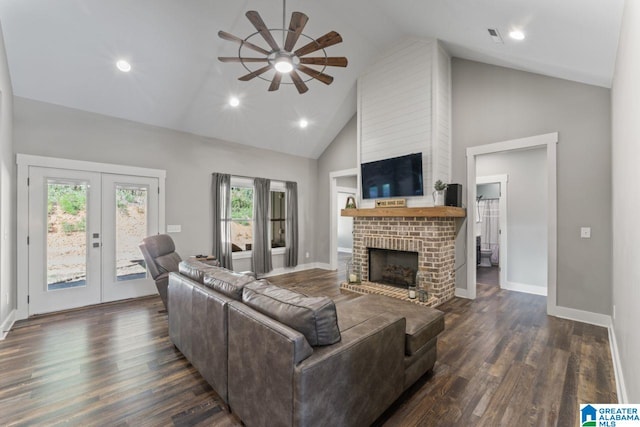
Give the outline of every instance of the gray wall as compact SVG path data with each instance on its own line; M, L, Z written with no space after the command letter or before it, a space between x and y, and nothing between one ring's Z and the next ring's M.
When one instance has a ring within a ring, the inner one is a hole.
M200 253L210 253L212 247L211 230L211 172L220 172L298 182L300 227L299 263L314 261L315 255L315 227L317 161L313 160L151 126L16 97L14 134L15 152L36 155L163 169L167 170L166 191L166 224L181 224L183 232L172 234L179 253L184 256ZM250 269L250 259L234 262L234 268L238 270ZM283 255L274 255L274 268L283 267ZM305 258L305 252L310 252L310 259Z
M476 62L454 58L452 64L453 182L466 182L466 148L491 143L559 131L557 151L558 207L558 248L557 305L598 313L609 314L611 310L611 212L610 204L611 178L611 155L610 90L602 88ZM457 271L456 286L466 288L466 265ZM580 226L592 226L592 238L588 240L580 238ZM457 244L457 256L460 255L462 244Z
M502 286L514 289L524 285L547 288L547 194L546 149L538 149L481 155L476 158L476 176L508 175L507 196L507 283Z
M628 397L627 402L640 403L640 368L637 357L640 353L640 335L636 326L640 324L640 289L639 285L640 271L640 230L638 226L638 214L640 210L640 194L637 189L640 181L640 169L639 165L640 153L640 103L640 86L638 82L640 75L640 1L626 1L623 17L612 90L612 110L613 214L613 306L615 307L613 321L619 356Z
M329 174L334 171L349 169L357 167L357 142L356 114L341 131L318 159L317 178L318 185L317 190L317 200L327 202L318 204L316 225L318 230L329 230L330 226L330 185ZM316 251L318 255L318 262L329 263L329 254L330 238L329 233L318 232L316 238Z
M7 320L11 312L15 307L16 296L15 275L15 251L12 243L15 239L15 227L12 227L14 212L12 198L15 188L12 129L13 125L13 95L2 31L0 26L0 326Z
M336 179L337 186L342 187L354 188L355 190L357 187L357 176L343 176L345 177L340 177Z

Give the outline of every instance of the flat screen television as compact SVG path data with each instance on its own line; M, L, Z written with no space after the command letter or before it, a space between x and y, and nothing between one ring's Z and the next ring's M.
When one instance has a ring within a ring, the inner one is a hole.
M424 195L423 188L422 152L373 162L361 164L362 192L363 199L372 199L396 197L403 197L420 196Z

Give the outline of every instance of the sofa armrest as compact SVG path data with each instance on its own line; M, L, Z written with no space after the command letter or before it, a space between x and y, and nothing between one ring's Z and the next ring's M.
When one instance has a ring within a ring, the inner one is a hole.
M393 313L381 313L343 332L341 342L325 347L316 347L313 354L295 367L294 390L295 396L293 425L301 426L316 425L370 425L399 397L403 390L404 374L404 351L405 319Z
M232 299L180 274L173 272L169 276L169 333L171 340L226 403L227 399L228 349L227 339L228 335L227 306Z

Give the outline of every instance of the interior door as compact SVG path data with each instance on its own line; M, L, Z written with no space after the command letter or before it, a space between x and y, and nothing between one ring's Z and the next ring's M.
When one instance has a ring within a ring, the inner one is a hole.
M28 234L29 272L29 315L61 310L101 303L101 250L100 246L101 224L101 178L100 173L38 167L30 166L29 171L29 230Z
M149 295L157 293L154 281L149 277L138 246L144 237L158 233L159 221L158 196L158 179L154 178L119 175L106 173L102 175L103 220L102 255L103 263L102 274L103 298L104 302Z

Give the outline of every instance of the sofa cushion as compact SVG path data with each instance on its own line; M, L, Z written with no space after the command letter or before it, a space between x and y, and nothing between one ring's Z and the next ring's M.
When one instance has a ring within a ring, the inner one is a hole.
M369 308L381 312L386 311L401 315L406 318L406 342L405 351L407 355L412 355L422 348L428 342L444 330L444 313L439 310L432 308L423 306L389 297L377 295L366 295L360 299L361 303L365 303Z
M336 308L334 302L326 297L310 297L272 284L262 278L245 286L242 296L243 302L254 309L296 330L304 335L310 345L315 346L329 345L338 342L341 338L337 320Z
M243 293L243 288L249 283L255 281L254 277L248 274L238 273L222 268L214 267L204 272L203 284L227 296L241 302Z
M155 262L158 266L158 270L162 273L166 273L178 271L181 260L180 256L175 252L171 252L171 253L157 257L155 258Z
M203 283L205 273L214 270L222 268L210 265L194 259L189 259L182 261L179 265L179 273L187 277L200 283Z

